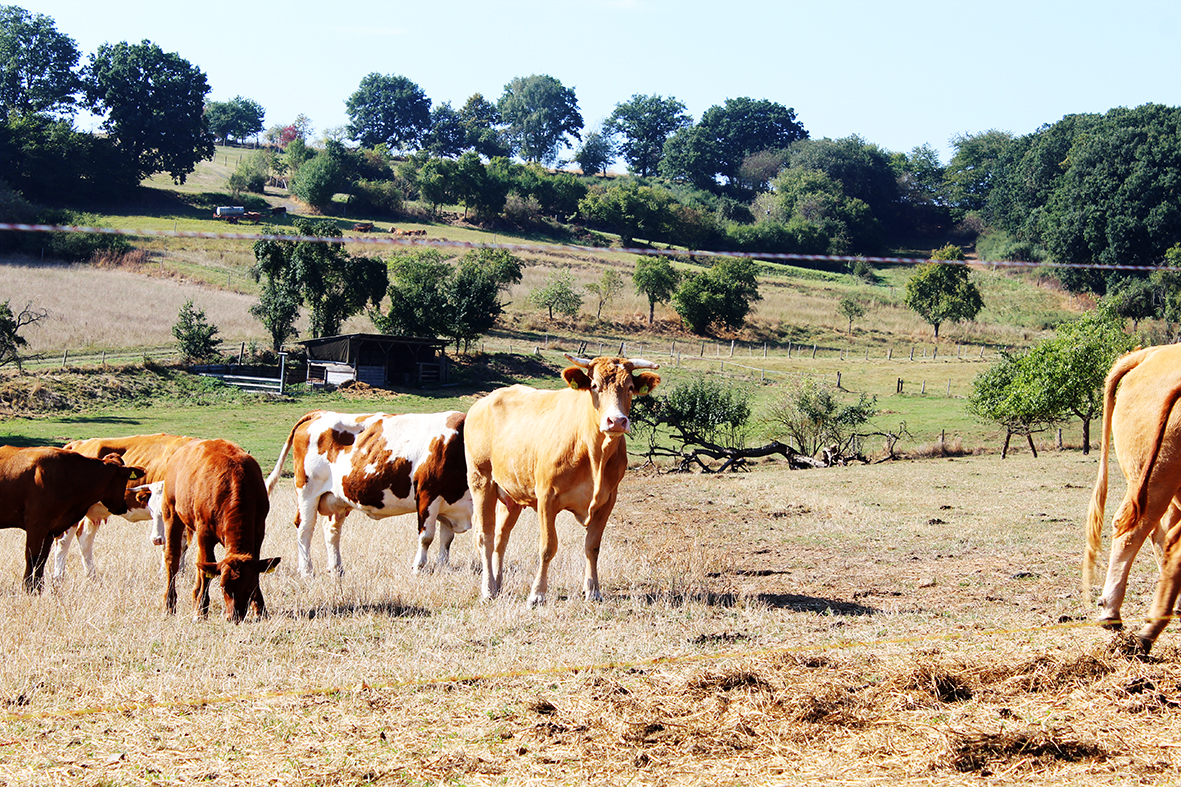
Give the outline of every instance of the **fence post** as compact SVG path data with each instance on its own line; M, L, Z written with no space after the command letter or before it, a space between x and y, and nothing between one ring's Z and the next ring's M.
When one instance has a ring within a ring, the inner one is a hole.
M892 360L892 345L888 350L888 356L887 360Z
M244 352L245 342L243 341L240 346L240 350L238 358L238 364L241 365L244 356Z
M841 371L838 370L836 374L836 386L839 390L841 387Z
M812 349L812 358L813 360L816 356L817 346L814 342Z
M733 357L735 345L736 340L732 339L730 347L729 357Z
M903 393L904 385L903 378L898 378L896 386L896 393L899 394Z
M763 358L765 359L767 356L767 342L764 342L763 347Z
M790 361L791 357L792 343L793 342L789 341L787 347L787 357Z
M702 340L700 352L700 356L703 357L704 355L705 342L703 341Z
M921 394L925 394L925 379L922 383L921 390Z
M914 359L914 354L915 348L912 344L912 347L910 353L910 360L913 361Z
M63 350L63 355L61 368L64 370L65 366L66 366L68 353L68 349Z
M951 380L949 379L947 386L947 392L946 394L949 398L950 396Z
M287 354L286 352L279 352L280 359L279 386L279 395L283 395L285 391L285 365Z
M623 357L624 353L624 349L625 343L624 341L621 341L618 353L619 357Z

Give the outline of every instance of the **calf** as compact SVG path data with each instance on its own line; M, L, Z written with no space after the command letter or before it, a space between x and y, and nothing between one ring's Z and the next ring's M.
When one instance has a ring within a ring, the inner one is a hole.
M260 574L275 569L281 558L259 559L269 506L265 482L257 462L243 449L225 440L202 440L192 442L178 450L169 461L165 476L161 515L165 525L166 610L170 615L175 612L176 600L175 577L180 565L183 540L185 533L197 546L196 571L197 577L193 595L195 617L207 616L209 604L209 579L219 575L228 620L239 623L251 607L261 618L267 614L259 582ZM222 558L216 561L214 551L219 543L224 549Z
M58 448L18 448L3 446L0 450L0 498L4 503L0 508L0 528L20 528L26 531L25 588L31 591L39 591L43 584L44 569L53 539L75 524L85 515L100 505L111 513L120 514L126 512L127 481L142 478L144 468L125 466L120 456L114 455L99 459Z
M145 485L162 480L169 459L175 451L195 438L162 433L79 440L68 442L63 448L91 457L101 458L109 454L119 455L125 464L144 468L144 478L138 483ZM69 550L73 540L77 539L84 568L89 577L94 578L96 573L93 557L93 543L99 527L109 518L110 512L100 505L96 507L74 527L68 529L54 541L52 576L56 581L64 577ZM145 521L153 518L148 506L150 490L129 488L125 500L127 509L120 515L129 521ZM163 545L163 534L153 531L151 538L155 545Z
M467 531L471 526L472 500L467 488L463 441L464 413L455 411L427 414L388 415L383 413L359 414L313 411L302 417L293 428L267 481L268 492L274 490L289 450L294 449L295 484L298 508L295 521L299 536L300 572L306 576L312 575L311 542L318 513L333 516L333 524L324 531L329 569L338 574L343 571L339 543L343 521L354 508L375 519L415 512L418 516L419 547L412 565L415 573L424 568L437 525L442 525L438 564L445 565L449 559L449 548L455 534Z

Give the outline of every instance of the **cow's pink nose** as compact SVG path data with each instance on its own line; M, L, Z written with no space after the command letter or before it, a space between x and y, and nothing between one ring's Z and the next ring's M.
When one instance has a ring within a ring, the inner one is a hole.
M618 415L616 416L608 416L606 419L606 432L625 432L629 431L629 420L628 416Z

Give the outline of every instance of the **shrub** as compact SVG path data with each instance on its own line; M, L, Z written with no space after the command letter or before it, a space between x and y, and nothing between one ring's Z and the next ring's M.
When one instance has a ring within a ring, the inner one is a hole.
M208 359L216 355L219 343L216 337L219 328L208 323L204 309L195 308L193 301L189 299L181 308L177 321L172 328L172 332L179 344L179 350L185 362L190 362Z
M812 377L801 377L788 384L784 391L770 403L764 419L769 431L776 437L786 432L788 442L801 453L811 456L816 454L821 448L836 445L838 454L844 454L856 435L856 430L877 414L876 399L863 393L856 404L845 404L841 399L835 386Z

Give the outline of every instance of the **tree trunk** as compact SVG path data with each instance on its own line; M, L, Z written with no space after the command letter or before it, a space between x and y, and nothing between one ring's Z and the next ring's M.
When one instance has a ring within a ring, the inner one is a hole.
M1090 418L1082 418L1083 452L1084 455L1089 455L1090 451Z
M1031 433L1027 433L1026 437L1033 456L1035 459L1039 457L1038 456Z
M650 299L649 325L650 327L653 323L654 315L654 309L655 301Z
M1002 459L1006 458L1009 447L1011 437L1013 433L1009 430L1007 430L1002 450Z

